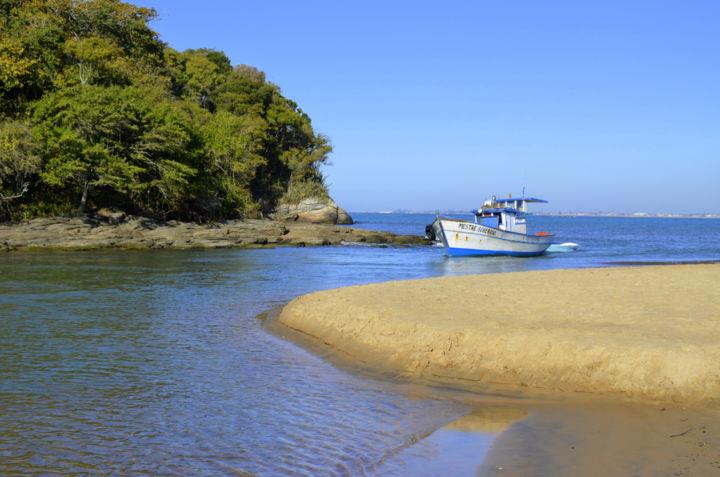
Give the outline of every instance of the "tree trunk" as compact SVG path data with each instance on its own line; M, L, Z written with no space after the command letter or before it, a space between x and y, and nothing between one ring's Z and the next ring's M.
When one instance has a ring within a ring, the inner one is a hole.
M85 180L83 183L83 191L81 199L79 208L78 209L78 214L81 215L83 214L85 210L88 193L89 187L89 180Z

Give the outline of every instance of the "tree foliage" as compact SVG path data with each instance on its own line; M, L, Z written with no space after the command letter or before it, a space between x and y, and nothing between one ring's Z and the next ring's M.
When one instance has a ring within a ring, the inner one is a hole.
M38 172L41 164L40 145L32 136L30 129L27 124L18 121L7 120L0 122L0 213L11 214L11 205L14 200L21 199L28 191L28 187Z
M320 168L331 151L328 139L314 132L309 118L256 68L246 65L234 66L223 52L202 48L178 52L162 43L147 23L155 17L155 11L115 0L0 0L0 185L0 218L47 213L72 213L107 207L163 218L203 220L262 215L271 211L280 200L298 200L308 195L327 195Z

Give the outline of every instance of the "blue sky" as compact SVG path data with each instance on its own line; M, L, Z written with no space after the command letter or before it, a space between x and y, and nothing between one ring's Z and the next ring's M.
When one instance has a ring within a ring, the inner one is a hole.
M492 194L525 193L551 201L541 211L720 213L720 1L547 1L529 0L427 1L240 1L136 0L136 4L156 8L161 18L150 25L176 50L204 47L224 51L234 64L250 64L260 69L312 118L315 130L328 136L334 147L330 165L324 168L333 198L349 211L408 209L413 210L472 209Z

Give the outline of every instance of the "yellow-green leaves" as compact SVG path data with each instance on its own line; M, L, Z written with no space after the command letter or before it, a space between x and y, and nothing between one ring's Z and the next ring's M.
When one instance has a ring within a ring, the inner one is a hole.
M9 91L22 85L31 75L31 68L37 61L24 55L24 47L16 41L6 38L0 38L0 90Z
M134 69L130 60L126 57L122 48L111 39L95 36L80 38L70 37L64 42L62 51L68 59L69 64L66 69L65 75L69 84L85 84L89 83L96 84L129 84Z
M27 124L19 121L8 120L0 122L0 197L3 201L10 197L22 196L29 186L32 178L38 171L41 164L40 145L33 136Z

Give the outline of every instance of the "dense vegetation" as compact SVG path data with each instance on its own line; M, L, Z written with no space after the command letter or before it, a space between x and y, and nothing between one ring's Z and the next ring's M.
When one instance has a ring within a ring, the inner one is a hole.
M199 221L258 216L271 212L279 201L292 202L307 196L327 195L320 169L331 149L327 139L313 131L309 117L292 101L282 96L278 87L266 81L264 73L248 65L232 66L224 52L202 49L177 52L163 43L147 24L156 16L155 11L114 0L0 0L0 219L53 214L82 213L103 207L164 219L173 218Z

